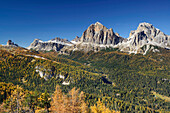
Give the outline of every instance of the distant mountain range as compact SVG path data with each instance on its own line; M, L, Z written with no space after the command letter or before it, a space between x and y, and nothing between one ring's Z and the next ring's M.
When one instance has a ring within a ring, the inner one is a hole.
M155 48L155 47L159 47L167 49L170 49L170 36L167 35L162 32L151 24L147 23L140 23L137 29L138 30L131 31L129 37L127 38L120 37L118 33L114 33L112 28L109 29L105 27L105 26L98 22L94 23L96 24L91 24L83 33L81 37L77 36L74 40L70 41L66 39L61 39L57 37L57 38L48 41L44 41L37 39L35 39L28 48L29 49L33 49L39 51L48 51L52 50L60 52L62 54L67 54L71 51L82 51L86 52L91 51L99 51L103 49L110 48L116 48L122 52L133 53L137 54L138 53L145 54L149 51L153 50L154 51L160 51Z

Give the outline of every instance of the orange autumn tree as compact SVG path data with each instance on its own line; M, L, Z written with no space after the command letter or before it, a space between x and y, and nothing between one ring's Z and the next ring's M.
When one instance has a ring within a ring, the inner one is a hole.
M57 84L56 89L53 95L51 105L51 111L55 113L76 113L80 112L85 113L88 111L88 107L86 105L84 101L84 93L82 92L79 93L79 89L76 90L76 88L73 88L72 91L71 89L67 95L63 94L59 86Z
M50 109L54 112L59 112L57 111L64 112L64 108L63 110L64 106L64 102L63 97L64 99L62 92L62 91L58 85L57 85L54 93L52 98L51 107Z
M110 108L106 108L106 106L99 100L101 99L98 100L96 105L90 107L92 113L121 113L118 111L108 109Z

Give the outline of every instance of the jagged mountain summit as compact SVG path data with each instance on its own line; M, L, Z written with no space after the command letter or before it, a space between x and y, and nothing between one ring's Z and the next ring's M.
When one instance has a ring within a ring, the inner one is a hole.
M48 51L52 50L56 51L60 51L60 49L61 49L65 46L70 46L73 44L66 39L62 39L57 37L57 38L47 41L43 41L39 39L35 39L31 44L28 48L27 46L27 49L33 49L39 51Z
M109 29L105 27L105 26L98 22L94 23L96 24L91 24L83 33L81 37L78 37L78 36L73 40L71 41L74 45L70 47L65 47L61 50L63 54L66 50L81 50L86 52L89 51L98 51L104 48L112 46L110 47L112 47L123 41L123 38L119 36L120 35L114 33L112 28Z
M48 51L53 50L58 51L62 54L69 53L72 51L77 51L75 50L87 52L90 51L99 51L102 49L106 49L107 47L114 48L118 48L120 51L129 53L133 53L137 54L138 53L145 54L149 51L153 50L154 51L159 51L154 48L155 46L163 48L170 49L170 36L167 35L162 32L151 24L147 23L140 23L137 29L138 30L131 31L129 37L130 38L122 38L118 33L114 33L112 28L109 29L105 27L105 26L98 22L94 23L96 24L91 24L83 33L81 37L76 36L76 38L70 42L68 40L64 39L57 38L47 41L43 42L42 40L36 39L34 41L28 48L29 49L33 49L37 50Z
M145 23L140 23L137 29L138 30L131 31L129 37L130 38L124 39L125 40L121 43L119 43L119 49L124 52L133 53L138 53L147 54L145 53L151 49L154 49L153 47L151 48L151 46L156 46L164 48L170 48L170 36L167 35L162 32L158 29L153 26L152 24L147 23L143 22Z
M117 44L121 41L122 41L122 38L118 36L114 33L112 28L109 29L105 27L105 26L98 22L94 23L96 24L92 24L87 28L88 29L84 31L81 37L77 40L77 37L71 42L76 43L84 43L99 44L107 45L108 44L116 45Z

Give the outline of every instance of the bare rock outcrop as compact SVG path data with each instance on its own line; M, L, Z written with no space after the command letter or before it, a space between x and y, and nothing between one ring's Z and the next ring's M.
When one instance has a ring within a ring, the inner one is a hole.
M7 42L7 46L13 46L18 47L18 45L13 42L11 41L13 40L8 40Z

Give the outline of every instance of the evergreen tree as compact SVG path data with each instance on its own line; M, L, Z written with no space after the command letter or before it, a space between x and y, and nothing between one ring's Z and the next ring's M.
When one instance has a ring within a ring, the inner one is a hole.
M52 106L50 105L51 99L49 93L48 94L46 89L45 92L40 95L39 100L39 106L43 108L45 108L46 112L49 113L49 108Z

